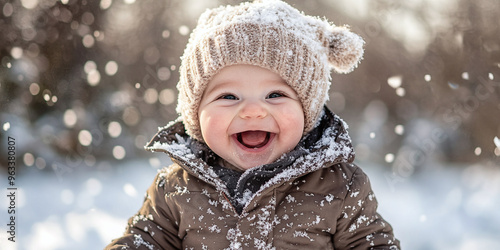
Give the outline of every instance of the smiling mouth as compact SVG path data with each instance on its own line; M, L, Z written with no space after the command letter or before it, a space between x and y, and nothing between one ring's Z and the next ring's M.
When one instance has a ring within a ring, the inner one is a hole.
M237 134L237 139L239 143L245 147L249 148L253 148L255 149L263 147L269 143L271 137L271 133L270 132L260 131L246 131Z

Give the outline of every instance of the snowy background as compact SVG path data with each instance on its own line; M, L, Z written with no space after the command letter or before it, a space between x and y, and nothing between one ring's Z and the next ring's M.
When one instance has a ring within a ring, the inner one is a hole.
M167 156L145 152L143 146L159 127L176 118L175 111L179 58L200 13L208 7L243 2L239 0L111 0L89 1L67 0L0 0L0 160L0 187L5 195L0 198L0 249L101 249L114 238L122 234L127 220L141 205L144 193L158 169L169 164ZM500 249L500 130L500 24L498 20L500 6L496 0L401 1L397 0L288 0L289 3L308 14L322 16L339 25L347 24L366 41L364 60L355 71L347 75L334 75L328 106L349 124L358 163L368 174L379 201L379 211L392 225L404 249ZM15 244L7 241L7 137L16 138L17 235Z

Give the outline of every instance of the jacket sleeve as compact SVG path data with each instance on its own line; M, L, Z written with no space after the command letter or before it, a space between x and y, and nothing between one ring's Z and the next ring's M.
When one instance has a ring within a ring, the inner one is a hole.
M125 232L123 236L112 241L104 250L145 249L149 250L156 249L181 249L181 240L178 236L178 228L174 220L171 212L165 198L166 193L164 188L165 180L164 176L161 172L157 174L152 185L148 189L142 206L137 214L128 220L128 224Z
M335 249L386 249L395 250L400 249L400 242L394 237L391 225L382 218L377 212L378 203L373 192L367 175L358 167L354 172L351 179L348 184L347 189L347 194L344 200L344 207L340 217L337 222L337 230L333 237Z

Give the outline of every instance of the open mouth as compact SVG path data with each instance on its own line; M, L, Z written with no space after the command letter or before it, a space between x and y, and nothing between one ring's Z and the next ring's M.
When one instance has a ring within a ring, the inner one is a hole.
M270 132L260 131L246 131L237 134L237 139L239 143L245 147L250 148L254 148L254 149L263 147L269 143L271 137L271 133Z

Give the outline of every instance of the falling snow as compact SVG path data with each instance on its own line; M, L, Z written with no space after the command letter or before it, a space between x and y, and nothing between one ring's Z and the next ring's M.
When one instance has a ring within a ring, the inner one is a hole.
M154 165L149 160L150 154L142 152L149 136L159 127L176 118L175 112L178 59L172 57L184 48L165 48L175 44L185 44L195 13L187 0L174 8L164 1L143 2L131 0L121 1L102 0L99 4L82 5L79 1L57 1L7 1L1 5L3 44L7 44L0 62L0 137L11 136L16 137L19 172L19 208L22 213L18 229L20 249L100 249L123 231L129 217L136 212L147 186L160 167L169 165L168 159L160 158ZM333 16L341 13L355 27L366 27L364 37L374 45L356 74L345 77L334 76L329 106L352 126L351 133L358 163L369 175L377 195L381 214L392 224L405 249L499 249L500 218L497 211L500 204L499 172L500 142L498 112L498 79L500 64L492 59L498 43L497 5L481 0L462 4L434 1L415 9L411 2L368 9L357 3L342 0L320 5ZM197 218L207 219L218 207L230 211L233 205L227 200L208 199ZM195 155L186 154L185 142L174 145L155 145L192 159ZM310 193L324 209L341 198L332 195L321 196ZM187 196L182 198L198 208L198 200L179 185L171 194ZM156 184L160 189L170 185L165 178L173 169L162 169ZM264 230L270 230L265 221L277 224L278 218L254 217ZM308 12L318 9L318 3L304 1L296 4ZM153 213L133 217L132 224L153 221ZM352 154L340 148L331 148L329 157ZM247 203L263 193L247 193L240 202ZM323 223L322 218L309 215L305 224ZM301 212L281 215L280 220L292 220L292 216L307 216ZM146 248L151 246L138 235L133 243ZM285 198L288 203L301 202L300 196L295 195ZM228 237L232 239L245 236L235 228ZM470 9L477 9L484 20L471 17ZM207 230L217 233L223 228L207 224ZM248 247L234 240L234 249ZM278 182L294 171L276 177L273 181ZM349 207L349 213L342 214L346 219L356 207ZM265 248L266 244L257 240L253 244ZM5 143L0 145L0 152L7 152ZM152 226L143 226L144 231L153 232ZM225 221L228 217L215 215L217 220ZM165 16L175 16L176 20L164 20ZM333 145L332 141L325 141L321 146ZM213 196L206 189L202 196ZM223 191L222 183L213 183ZM458 233L468 235L457 240ZM296 231L299 238L306 231ZM349 194L357 199L357 191ZM359 219L351 227L356 230ZM474 25L474 30L462 28ZM368 201L376 197L369 193ZM179 16L178 12L193 13ZM0 179L7 179L0 171ZM290 228L298 225L288 222Z

